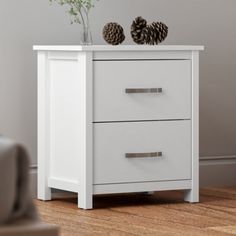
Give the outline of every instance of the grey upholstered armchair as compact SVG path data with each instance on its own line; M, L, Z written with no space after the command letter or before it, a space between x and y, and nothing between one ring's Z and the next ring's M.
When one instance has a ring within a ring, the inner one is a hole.
M48 236L54 236L58 235L58 227L47 225L40 221L29 190L29 159L26 150L21 146L16 144L11 140L0 135L0 236L37 236L41 235Z

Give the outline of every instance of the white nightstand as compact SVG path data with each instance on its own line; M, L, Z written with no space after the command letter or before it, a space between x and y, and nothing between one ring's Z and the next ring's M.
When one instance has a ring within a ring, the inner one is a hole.
M34 49L38 51L38 198L44 200L51 200L51 188L59 189L78 193L78 207L91 210L93 194L173 190L179 189L186 190L185 200L191 202L199 202L199 146L198 142L199 134L198 118L199 108L198 102L199 94L199 51L205 49L201 46L104 46L35 46Z

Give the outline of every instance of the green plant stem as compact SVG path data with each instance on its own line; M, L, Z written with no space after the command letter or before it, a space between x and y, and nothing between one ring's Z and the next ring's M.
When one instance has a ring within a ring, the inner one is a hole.
M85 26L85 21L82 13L80 9L79 12L79 13L81 17L83 24L84 28Z
M83 7L86 17L87 22L87 26L88 28L90 24L88 15L89 11L88 13L89 10L84 7Z

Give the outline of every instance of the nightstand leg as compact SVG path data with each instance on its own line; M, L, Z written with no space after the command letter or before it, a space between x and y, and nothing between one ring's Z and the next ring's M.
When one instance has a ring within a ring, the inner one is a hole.
M147 191L149 192L144 192L144 194L152 196L151 195L155 194L155 192L153 191Z
M199 202L199 52L197 51L193 51L192 54L192 157L192 178L191 189L186 191L185 196L185 201L187 201L191 203Z
M38 189L38 199L41 200L46 201L50 201L52 199L51 194L51 188L44 188L44 190L40 192L39 191Z
M49 188L47 182L47 178L45 177L45 173L41 173L41 171L39 167L38 178L38 186L37 190L38 194L37 192L38 198L40 200L47 201L51 200L52 196L51 198L51 188Z
M155 193L155 191L150 191L146 193L149 195L154 195Z
M78 208L79 208L83 209L88 210L93 208L93 195L91 194L81 193L83 194L78 194Z
M195 203L199 202L199 190L197 189L189 189L191 190L186 190L184 198L184 200L191 203Z

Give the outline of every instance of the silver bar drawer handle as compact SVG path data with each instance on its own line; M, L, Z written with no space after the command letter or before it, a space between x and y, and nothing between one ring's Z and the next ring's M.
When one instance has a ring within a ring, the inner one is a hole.
M126 158L141 158L156 157L160 157L164 154L161 152L152 152L148 153L126 153Z
M163 89L161 88L126 88L125 92L128 94L137 93L162 93L163 91Z

